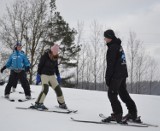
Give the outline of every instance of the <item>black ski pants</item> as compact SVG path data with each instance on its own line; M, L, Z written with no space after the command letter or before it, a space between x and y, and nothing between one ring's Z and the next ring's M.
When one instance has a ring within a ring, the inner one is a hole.
M16 83L19 79L20 81L20 82L22 86L22 87L24 90L26 96L31 96L30 87L29 83L26 76L26 72L22 70L22 71L18 73L13 70L12 69L9 77L8 85L7 83L5 90L5 95L10 94L11 87L15 85L15 81Z
M108 95L109 100L110 100L113 112L113 113L118 114L123 114L123 112L121 104L119 100L118 99L118 95L119 95L121 99L126 105L129 113L133 114L137 114L137 109L135 103L131 98L126 88L126 78L122 78L124 79L112 79L109 86Z

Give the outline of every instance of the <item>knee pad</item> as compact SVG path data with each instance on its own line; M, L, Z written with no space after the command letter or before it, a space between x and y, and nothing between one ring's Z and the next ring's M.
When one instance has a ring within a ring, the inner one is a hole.
M57 87L56 85L55 91L57 96L59 97L63 95L62 91L59 85Z

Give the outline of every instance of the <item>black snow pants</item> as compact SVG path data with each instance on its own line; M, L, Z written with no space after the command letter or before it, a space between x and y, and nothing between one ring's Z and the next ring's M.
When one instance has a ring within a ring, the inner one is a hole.
M22 87L24 90L25 95L27 96L31 96L30 86L26 76L26 72L22 70L22 71L18 73L13 70L12 69L9 77L8 85L7 83L5 90L5 95L10 94L11 87L15 85L18 80L20 80L20 82L22 86Z
M128 111L128 113L135 114L137 114L137 109L135 103L131 98L126 88L126 78L122 78L124 79L112 79L109 86L108 94L109 100L110 100L113 112L113 113L118 114L123 114L123 112L121 104L119 100L118 99L118 95L119 95L122 101L126 104Z

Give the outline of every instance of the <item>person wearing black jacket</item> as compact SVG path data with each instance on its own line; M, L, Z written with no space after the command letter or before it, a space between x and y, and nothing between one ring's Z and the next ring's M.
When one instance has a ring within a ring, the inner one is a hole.
M128 76L127 68L126 64L126 60L124 51L121 45L121 41L118 37L117 39L113 30L109 29L104 32L104 40L105 40L108 47L106 58L107 62L107 66L105 78L106 82L106 84L108 87L108 97L110 101L113 113L108 117L107 118L102 120L104 122L109 122L113 120L118 122L119 123L127 121L128 119L132 119L134 121L140 122L140 120L137 116L137 108L135 103L131 98L126 88L126 79ZM119 95L121 99L126 105L128 110L128 114L124 117L122 117L123 113L122 107L120 102L118 99L118 95Z
M57 80L58 80L61 79L58 67L58 54L59 46L55 44L55 45L51 47L51 49L47 51L41 56L40 61L38 65L38 75L36 76L40 76L40 78L42 82L42 90L37 99L35 103L35 105L31 106L31 108L38 109L46 110L47 109L44 105L43 103L48 92L50 85L55 91L57 96L57 100L60 108L67 109L67 105L65 103L63 94L59 84ZM56 78L57 75L57 79Z

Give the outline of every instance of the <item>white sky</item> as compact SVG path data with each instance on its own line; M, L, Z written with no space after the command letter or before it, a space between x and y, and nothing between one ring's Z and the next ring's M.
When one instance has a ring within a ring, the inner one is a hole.
M83 21L86 27L86 31L88 31L87 29L93 21L94 20L95 20L100 24L106 27L107 30L107 28L111 28L116 31L125 43L128 38L129 31L134 31L137 35L137 36L144 44L147 49L154 58L158 61L160 58L160 24L160 0L56 0L57 10L61 12L61 14L64 18L70 25L72 27L76 28L77 22L79 21ZM1 9L0 16L1 17L5 11L5 5L11 3L16 0L0 0Z

